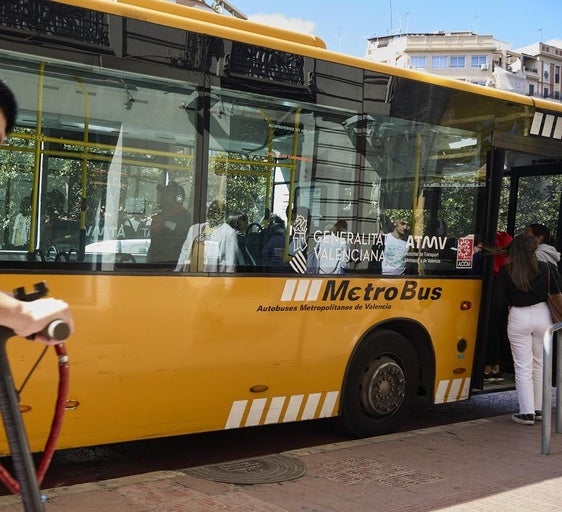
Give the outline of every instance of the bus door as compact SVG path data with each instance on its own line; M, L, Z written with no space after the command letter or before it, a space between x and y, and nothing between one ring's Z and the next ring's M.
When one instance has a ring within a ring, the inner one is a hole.
M556 159L542 157L536 154L524 154L501 150L496 150L489 160L489 165L493 168L491 174L502 177L498 180L491 180L492 184L490 192L494 198L491 202L498 205L496 210L492 206L488 221L497 228L488 230L487 236L492 239L496 231L504 231L513 236L523 233L529 224L538 223L548 227L551 234L550 242L558 251L562 253L562 162ZM490 328L491 322L497 322L498 318L492 318L490 314L492 291L492 281L486 279L483 288L483 309L480 316L479 347L473 374L473 390L498 391L514 387L512 358L507 337L501 342L500 366L505 380L501 385L494 383L490 385L484 384L482 379L486 353L486 343L498 343ZM492 264L485 275L492 275Z
M514 167L510 171L509 183L508 206L506 220L506 230L511 233L518 234L523 233L528 225L534 223L542 224L549 229L551 237L549 244L554 246L558 252L562 252L562 162L548 159L542 160L538 159L529 165ZM556 361L557 343L553 345L553 385L556 385ZM562 270L562 265L558 261L558 267Z
M562 229L561 222L562 200L562 163L549 160L542 161L538 160L528 165L513 167L505 178L505 184L500 205L500 213L499 226L504 225L506 231L515 235L523 233L528 225L534 223L543 224L549 228L551 235L550 243L560 252L562 248ZM501 208L505 202L507 207L504 211L503 220Z

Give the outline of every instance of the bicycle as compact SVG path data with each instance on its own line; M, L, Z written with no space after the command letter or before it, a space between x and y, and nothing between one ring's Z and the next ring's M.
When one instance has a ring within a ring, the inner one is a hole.
M0 410L14 468L15 478L0 464L0 479L13 494L21 493L25 512L43 512L44 508L40 490L40 485L52 459L62 424L68 388L68 356L63 342L68 336L70 332L69 326L64 322L56 320L50 323L41 333L47 337L62 342L54 345L58 357L59 371L59 380L58 393L50 433L46 442L42 457L36 471L19 406L19 398L14 383L6 349L7 341L16 334L11 329L0 325ZM34 291L27 293L23 287L14 290L14 298L23 301L32 301L43 297L49 292L46 284L42 282L34 285ZM40 358L44 355L49 346L46 346Z

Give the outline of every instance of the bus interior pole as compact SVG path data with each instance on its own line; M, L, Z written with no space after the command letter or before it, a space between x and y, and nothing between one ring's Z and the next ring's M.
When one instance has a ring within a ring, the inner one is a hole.
M19 482L23 504L25 512L43 512L44 510L34 464L19 406L19 400L17 396L7 355L7 340L14 335L13 331L0 325L0 410L11 454L15 476Z

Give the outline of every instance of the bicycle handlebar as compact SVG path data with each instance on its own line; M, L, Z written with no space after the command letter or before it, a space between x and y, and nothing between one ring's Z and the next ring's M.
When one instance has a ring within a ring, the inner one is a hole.
M67 323L61 320L54 320L49 324L39 333L48 338L58 341L64 341L70 334L70 328ZM13 295L15 299L26 302L34 301L45 296L48 292L48 287L44 281L34 284L34 291L27 293L24 287L19 287L13 290ZM31 335L26 338L33 340L35 335Z
M52 320L45 328L41 330L40 334L48 338L58 341L63 341L67 339L70 334L70 329L69 325L65 322L61 320ZM32 335L27 338L33 340L35 335Z

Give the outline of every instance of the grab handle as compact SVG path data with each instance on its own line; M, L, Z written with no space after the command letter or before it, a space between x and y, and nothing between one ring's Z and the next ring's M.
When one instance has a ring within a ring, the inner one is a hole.
M61 320L54 320L45 327L45 328L41 330L40 334L48 338L58 341L63 341L67 339L70 334L70 329L69 325L65 322ZM26 338L33 340L36 335L31 335Z

